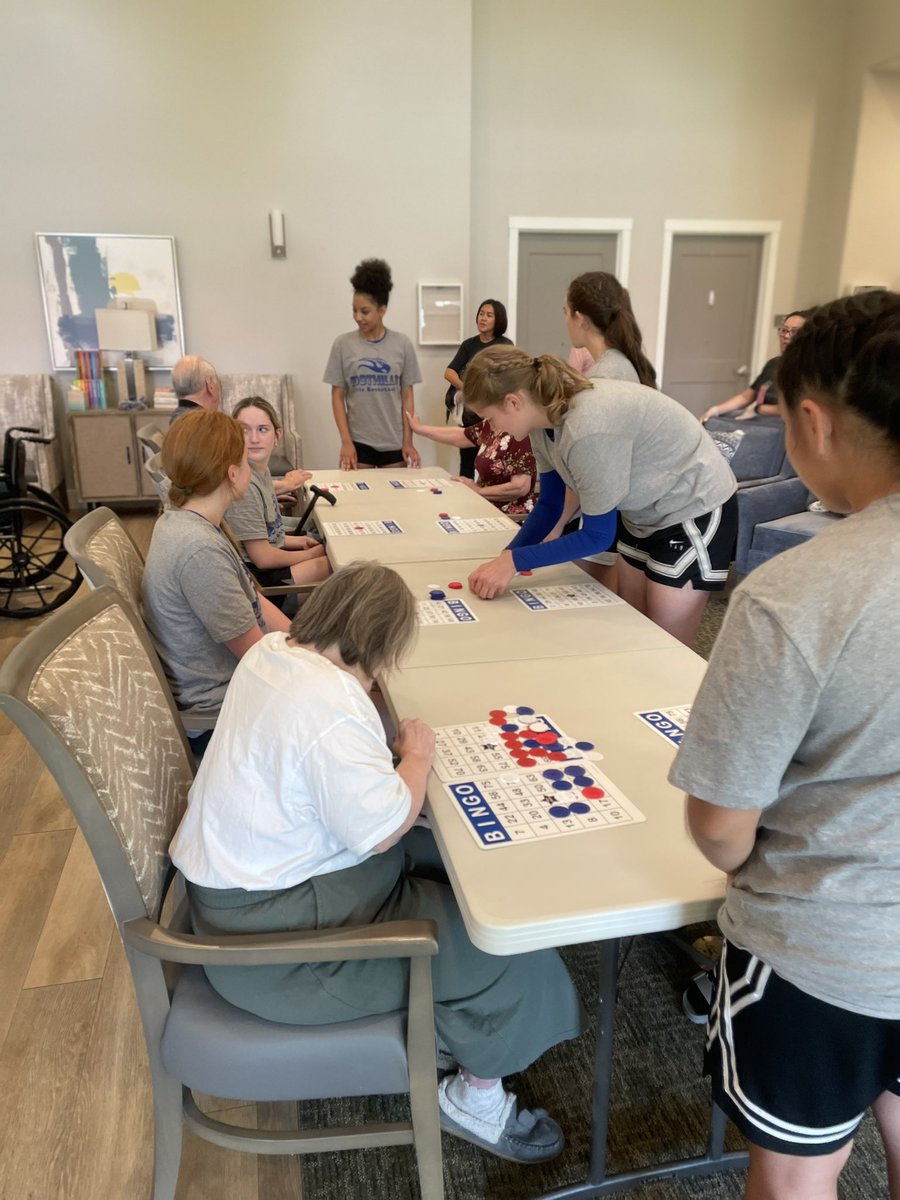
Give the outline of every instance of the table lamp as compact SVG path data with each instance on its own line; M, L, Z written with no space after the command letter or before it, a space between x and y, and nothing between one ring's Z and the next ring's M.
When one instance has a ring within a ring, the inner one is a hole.
M156 350L158 346L154 311L144 307L110 307L95 310L99 349L104 350L125 351L125 358L117 364L119 406L127 408L144 407L147 397L144 364L138 353Z

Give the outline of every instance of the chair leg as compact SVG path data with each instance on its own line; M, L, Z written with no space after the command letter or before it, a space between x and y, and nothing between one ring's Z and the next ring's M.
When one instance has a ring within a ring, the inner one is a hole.
M152 1200L174 1200L180 1168L183 1138L182 1087L178 1082L167 1077L154 1079L154 1162Z
M432 1000L431 962L429 958L413 958L410 963L410 998L407 1037L411 1116L422 1200L443 1200L444 1192L435 1053L435 1039Z

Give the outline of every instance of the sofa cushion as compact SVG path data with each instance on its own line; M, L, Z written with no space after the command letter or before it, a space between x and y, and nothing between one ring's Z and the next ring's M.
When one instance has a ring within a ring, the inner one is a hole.
M744 434L731 462L731 466L738 481L781 475L785 457L783 422L776 418L777 423L769 423L759 419L752 421L738 421L733 418L715 418L707 422L706 429L711 434L718 432L727 433L740 432Z
M748 556L748 570L752 570L775 555L802 543L809 539L832 523L843 518L837 514L802 511L774 520L756 525Z

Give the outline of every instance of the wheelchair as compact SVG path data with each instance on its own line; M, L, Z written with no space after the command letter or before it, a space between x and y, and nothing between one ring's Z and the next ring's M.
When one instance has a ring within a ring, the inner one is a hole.
M25 480L25 442L47 444L51 440L40 435L40 431L30 427L12 427L5 432L0 470L0 617L27 619L39 617L59 607L75 594L81 583L79 571L63 546L63 537L72 524L53 496Z

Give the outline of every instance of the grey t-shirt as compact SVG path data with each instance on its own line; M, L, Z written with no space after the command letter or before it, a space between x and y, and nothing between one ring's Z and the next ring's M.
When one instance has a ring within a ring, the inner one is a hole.
M900 1019L900 646L895 635L900 584L900 493L841 521L754 571L734 593L670 777L675 786L723 808L763 809L755 847L729 887L719 920L726 937L764 960L779 975L811 995L838 1006L878 1018Z
M622 352L610 347L603 354L593 365L587 373L587 379L617 379L635 383L639 382L638 374L630 360Z
M200 515L187 510L165 509L155 525L143 577L143 599L144 617L180 709L214 711L219 708L238 659L224 643L247 633L256 624L266 633L257 593L249 574L224 533Z
M258 540L266 540L272 545L279 548L283 546L285 537L283 519L268 467L264 472L252 471L251 483L243 499L231 505L225 515L225 520L235 537L243 543ZM249 561L245 552L245 560Z
M339 336L334 342L324 374L324 382L344 389L349 426L353 440L382 451L401 449L404 433L401 412L401 389L421 382L422 377L414 349L408 336L386 328L383 338L376 342L367 341L357 330Z
M554 469L578 495L583 513L598 516L618 507L625 526L637 537L645 537L658 530L702 515L726 501L736 490L735 476L700 423L680 404L656 390L636 383L604 378L593 381L592 388L574 395L563 425L553 430L552 440L545 429L531 432L532 446L540 473Z

